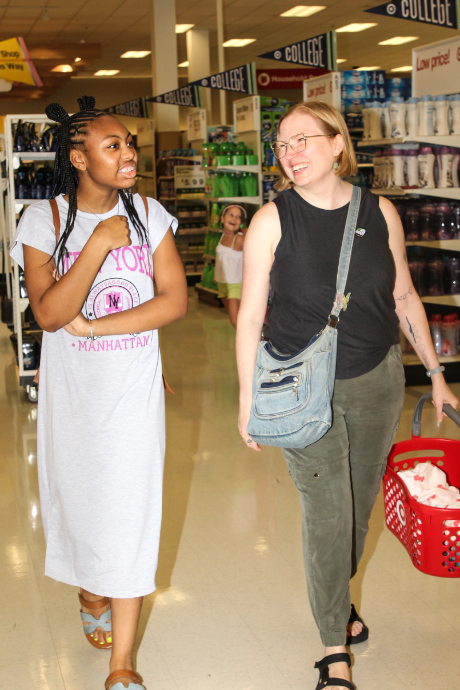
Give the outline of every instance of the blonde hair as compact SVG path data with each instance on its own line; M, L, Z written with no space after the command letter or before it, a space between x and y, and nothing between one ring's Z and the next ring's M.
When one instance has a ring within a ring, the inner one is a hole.
M280 119L278 125L278 137L283 120L296 113L300 113L311 116L318 124L323 133L332 137L339 134L343 137L344 146L342 151L337 158L338 167L335 171L335 174L340 177L356 175L358 170L356 158L348 129L342 116L338 110L328 104L318 101L311 101L309 102L303 102L293 105ZM282 191L294 184L287 175L283 167L281 160L278 160L278 165L280 176L275 186L278 191Z

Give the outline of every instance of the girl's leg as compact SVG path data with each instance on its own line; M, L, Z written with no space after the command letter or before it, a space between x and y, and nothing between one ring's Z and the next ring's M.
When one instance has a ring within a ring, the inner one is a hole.
M94 637L99 641L107 641L113 643L110 665L110 672L121 669L133 670L133 660L132 656L141 608L143 597L138 597L134 598L124 599L111 598L112 619L112 633L106 633L100 628L94 633ZM88 601L94 602L101 599L101 595L95 595L83 589L82 593L84 598ZM94 611L83 607L82 610L95 615Z
M111 599L112 607L112 620L113 642L112 654L110 662L110 672L121 669L134 670L133 661L133 651L143 599L142 597L125 599Z
M232 298L228 298L230 299L226 300L227 304L225 305L229 314L230 321L233 327L236 329L237 322L237 318L240 306L240 299Z

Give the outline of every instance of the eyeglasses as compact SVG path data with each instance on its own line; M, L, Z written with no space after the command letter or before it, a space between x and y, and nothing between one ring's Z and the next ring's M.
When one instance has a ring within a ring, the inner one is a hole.
M318 135L306 135L302 133L291 136L288 142L278 141L274 142L271 146L275 156L277 159L281 159L286 155L288 146L291 148L294 153L300 153L307 149L307 140L312 138L321 137L331 137L336 135L328 135L324 134Z

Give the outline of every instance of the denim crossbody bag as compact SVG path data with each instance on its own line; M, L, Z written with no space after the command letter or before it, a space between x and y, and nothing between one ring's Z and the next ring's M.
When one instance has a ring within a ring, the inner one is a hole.
M332 408L331 404L335 380L339 315L347 306L349 295L345 297L345 291L355 231L360 207L361 189L354 185L344 232L338 269L335 300L325 328L315 335L304 349L294 355L282 355L275 350L270 342L262 341L259 344L253 381L251 413L247 430L251 438L259 444L290 448L304 448L320 439L332 425Z

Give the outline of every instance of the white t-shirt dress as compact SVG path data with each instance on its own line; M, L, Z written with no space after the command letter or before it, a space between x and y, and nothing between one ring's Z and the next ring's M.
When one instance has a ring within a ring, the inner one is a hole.
M122 598L142 596L154 591L160 537L165 439L164 389L157 331L98 337L93 342L90 338L73 337L62 328L54 333L44 332L41 354L37 438L37 456L42 520L47 544L45 574L61 582L82 587L93 594ZM141 247L136 231L130 222L132 246L111 251L96 276L82 312L93 319L134 307L154 297L152 255L170 227L176 232L177 222L158 202L149 198L148 232L150 244ZM11 256L23 267L23 244L34 247L52 256L57 245L50 203L44 200L31 205L23 215L18 226ZM127 213L120 198L119 204L108 213L96 215L78 211L74 228L66 244L69 255L64 264L64 274L76 259L100 220ZM62 232L66 223L68 205L62 195L57 200ZM146 213L142 198L135 194L134 202L139 218L147 228Z

